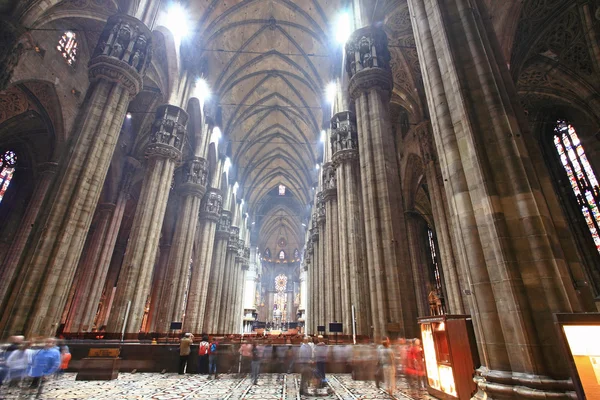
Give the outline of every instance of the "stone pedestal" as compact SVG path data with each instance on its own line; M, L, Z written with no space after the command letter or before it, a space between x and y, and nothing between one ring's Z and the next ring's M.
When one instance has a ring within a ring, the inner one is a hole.
M120 332L125 322L127 333L135 334L139 331L151 288L151 280L156 258L157 250L175 166L180 157L185 135L188 116L184 109L171 105L162 105L157 110L149 142L146 147L146 154L148 158L144 179L122 268L112 309L107 328L108 332ZM129 302L131 305L127 320L125 320Z
M137 19L123 15L115 15L108 20L90 60L89 67L90 85L85 102L80 111L81 122L74 136L74 144L65 166L55 181L56 188L53 192L53 198L47 204L48 212L37 218L36 225L40 228L25 250L27 255L20 264L20 283L14 287L0 323L3 336L20 331L24 332L26 336L47 336L55 333L64 307L75 272L112 157L130 99L140 91L145 70L150 61L151 51L151 34L148 28Z

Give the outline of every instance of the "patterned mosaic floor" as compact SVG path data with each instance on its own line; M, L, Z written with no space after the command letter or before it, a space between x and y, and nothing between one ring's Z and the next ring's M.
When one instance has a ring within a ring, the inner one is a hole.
M261 374L257 386L253 385L248 376L228 375L220 375L218 380L209 379L205 376L191 375L136 373L137 374L121 373L116 381L75 381L75 374L66 374L62 377L46 383L40 399L99 400L176 400L180 399L201 400L231 400L262 399L298 400L319 399L328 400L391 399L383 390L377 388L373 382L353 381L350 375L336 374L328 374L329 395L318 397L300 396L299 391L300 376L296 374ZM427 398L426 392L415 388L415 383L403 378L398 378L398 390L395 399L418 399ZM29 399L35 396L27 390L9 389L3 388L0 399Z

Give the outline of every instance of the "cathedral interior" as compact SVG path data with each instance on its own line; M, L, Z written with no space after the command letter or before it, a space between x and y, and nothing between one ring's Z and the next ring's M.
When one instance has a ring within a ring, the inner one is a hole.
M446 315L470 316L478 362L475 379L480 398L571 398L574 390L568 361L555 353L561 345L554 315L598 312L600 297L600 139L600 0L229 0L1 0L0 9L0 336L98 335L136 339L164 336L174 331L230 335L270 332L315 335L340 323L342 338L421 337L419 317Z

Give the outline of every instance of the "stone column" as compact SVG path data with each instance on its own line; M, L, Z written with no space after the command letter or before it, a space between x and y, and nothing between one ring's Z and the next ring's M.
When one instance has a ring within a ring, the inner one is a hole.
M165 278L165 285L161 296L158 317L158 325L154 328L159 332L168 332L171 321L183 321L183 308L184 295L187 289L188 274L197 227L201 200L206 191L208 167L207 162L204 158L196 157L185 163L181 171L181 180L177 188L181 197L174 235Z
M221 304L231 304L232 293L233 289L234 273L236 264L236 260L238 252L237 248L238 244L239 228L235 226L231 226L230 231L230 236L228 241L224 269L224 276L223 287L221 297ZM219 313L219 327L218 331L225 334L229 333L229 322L232 311L230 306Z
M315 325L315 317L314 294L316 290L315 285L315 274L314 267L312 263L314 253L312 239L309 232L308 236L309 238L306 245L305 256L305 264L307 269L308 283L307 300L306 304L307 310L307 318L305 334L309 334L315 332L314 323Z
M205 320L204 331L212 334L219 333L219 318L222 307L221 297L223 290L227 249L227 245L230 234L231 220L231 212L227 210L223 210L218 221L216 231L214 249L214 255L212 261L211 272L208 289L207 302L207 314Z
M197 240L197 255L194 259L192 274L186 310L186 315L184 323L185 330L199 334L203 332L203 327L205 323L207 304L209 300L207 297L209 284L210 273L213 255L216 226L222 211L223 203L223 197L221 191L217 189L210 188L204 197L201 205L199 217L200 221L199 230Z
M152 332L165 333L160 322L159 314L161 310L161 300L167 285L172 285L172 282L166 281L165 277L167 273L169 259L172 246L172 237L165 235L170 237L162 237L158 247L155 265L152 277L152 284L150 298L150 307L147 326L149 326L149 331ZM167 206L167 217L169 214L169 206Z
M453 223L459 232L455 245L466 255L466 264L461 266L469 284L469 308L474 321L482 366L478 371L479 396L490 398L567 398L566 390L572 389L566 359L555 356L559 344L553 321L553 312L571 312L578 307L577 300L548 210L522 139L528 132L522 120L515 88L486 16L482 18L477 2L465 0L408 0L433 128L435 145L438 153Z
M128 199L133 176L139 165L138 161L130 158L127 162L123 176L120 189L114 206L110 205L104 206L112 210L107 228L101 242L99 250L93 260L92 271L93 275L91 279L89 290L82 292L84 296L80 325L82 329L87 326L87 332L91 331L94 326L94 321L98 311L98 307L108 272L110 263L112 257ZM102 205L100 205L98 210L102 210Z
M315 208L312 219L311 237L313 245L313 258L312 262L314 273L314 292L313 294L315 315L314 332L317 333L317 326L323 324L324 317L323 313L324 291L323 270L322 272L323 265L320 261L320 234L317 219L318 213Z
M21 263L21 283L14 288L0 323L3 336L22 330L26 336L48 336L55 332L64 306L102 188L108 170L130 99L138 93L142 86L142 78L151 56L151 34L147 27L137 19L124 15L115 15L108 20L89 63L89 73L91 84L86 95L86 100L80 111L81 120L70 155L56 180L53 198L47 204L47 212L37 219L38 232L25 251L28 255Z
M181 151L185 138L188 115L183 109L172 105L163 105L156 110L156 119L152 126L151 136L146 148L148 162L128 244L107 329L108 332L120 332L125 322L127 334L135 334L139 332L146 304L151 291L151 281L156 259L156 255L175 166L181 155ZM130 302L130 309L127 321L124 320Z
M331 143L333 156L332 160L336 169L338 200L339 230L340 267L341 273L343 314L347 314L348 322L352 324L352 304L355 308L356 328L357 335L370 335L370 296L368 275L365 262L365 241L361 202L360 174L358 156L358 143L356 122L353 114L347 110L334 115L331 121L332 126ZM352 328L349 324L347 332L352 333Z
M120 233L119 238L115 246L114 251L110 260L109 268L101 298L101 303L100 308L95 325L99 328L107 324L110 311L114 297L115 288L119 273L123 260L126 249L128 235Z
M0 305L3 304L6 295L9 291L15 277L15 272L27 243L35 222L40 212L44 200L56 173L57 163L49 162L37 166L38 179L25 213L21 221L12 243L0 268Z
M449 228L449 224L446 198L444 192L444 185L438 172L439 166L433 143L433 138L429 122L425 122L416 127L416 133L419 140L425 168L425 174L431 200L435 231L437 238L446 294L445 302L448 314L464 314L465 310L464 308L461 287L462 281L458 273L456 259L458 258L455 254L456 249L452 242L452 237Z
M387 46L387 38L383 29L367 27L355 31L346 44L346 68L350 78L348 91L355 104L357 119L365 229L369 281L376 290L372 291L371 308L375 337L380 338L387 335L389 328L397 331L401 336L414 337L418 335L416 305L412 294L413 279L409 256L406 246L405 224L400 191L401 186L398 174L394 140L389 121L389 102L393 85L389 62L391 58Z
M328 280L328 292L331 291L331 296L327 296L329 311L329 318L326 322L326 326L331 322L341 322L345 333L348 333L349 321L350 315L343 313L342 300L342 272L340 268L339 238L337 184L337 180L335 168L332 163L328 162L323 164L322 173L323 198L326 217L325 233L326 241L326 260Z
M408 240L407 244L410 250L411 264L413 270L414 284L414 293L419 316L426 316L430 315L428 296L430 290L436 287L428 288L429 278L429 266L431 263L431 257L428 257L428 244L425 240L426 230L426 224L424 220L414 212L410 212L406 218Z
M97 213L95 228L92 234L89 238L89 242L85 255L80 261L78 268L79 279L77 279L74 294L65 328L65 332L78 332L87 331L90 327L86 325L87 319L85 313L87 306L87 301L95 283L103 285L94 281L96 268L98 267L97 262L101 255L103 244L107 235L111 217L115 209L115 205L110 203L98 204L96 215Z

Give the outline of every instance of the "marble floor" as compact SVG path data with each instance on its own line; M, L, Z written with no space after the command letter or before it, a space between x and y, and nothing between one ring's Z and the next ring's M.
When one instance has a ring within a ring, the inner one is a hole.
M247 374L241 376L232 374L222 375L216 380L210 379L202 375L187 375L143 373L121 373L116 381L75 381L75 374L68 373L59 378L53 379L45 383L40 399L99 400L174 400L182 399L205 400L235 400L258 399L302 400L317 399L331 400L380 399L421 399L428 398L424 390L417 389L412 381L399 377L397 382L398 390L393 398L385 392L377 388L373 382L353 381L350 375L342 374L328 374L329 395L316 397L299 396L300 375L296 374L261 374L257 385L253 385ZM28 399L35 398L35 394L26 389L13 389L1 388L0 399Z

